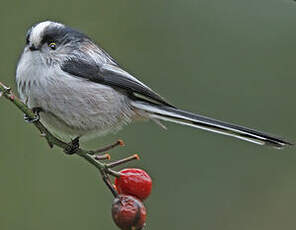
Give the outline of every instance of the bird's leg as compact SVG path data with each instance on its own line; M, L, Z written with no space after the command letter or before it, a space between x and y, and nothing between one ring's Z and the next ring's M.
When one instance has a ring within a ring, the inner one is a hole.
M68 142L68 147L64 149L64 152L67 154L71 155L75 153L76 153L80 146L79 142L79 138L81 137L78 137L74 138L69 144Z
M35 117L33 119L29 118L25 113L24 118L24 120L29 123L33 123L38 121L40 120L40 116L39 113L43 111L42 108L38 107L34 107L32 110L35 115Z

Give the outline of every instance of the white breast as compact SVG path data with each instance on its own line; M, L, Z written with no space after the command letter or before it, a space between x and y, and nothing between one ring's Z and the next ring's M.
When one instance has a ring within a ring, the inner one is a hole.
M40 58L33 56L22 58L18 65L16 77L17 84L21 99L31 108L36 107L40 107L45 111L40 113L41 121L45 125L53 132L61 137L71 138L82 135L82 139L98 135L102 135L111 131L117 131L122 125L131 121L135 114L130 105L129 98L123 94L108 86L96 83L70 75L64 72L57 66L50 68L40 62ZM32 55L29 52L24 55Z

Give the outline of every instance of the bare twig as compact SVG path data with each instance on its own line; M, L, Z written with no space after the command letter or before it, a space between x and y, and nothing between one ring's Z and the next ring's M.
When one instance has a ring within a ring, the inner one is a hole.
M118 146L123 146L125 145L123 141L121 140L117 140L116 142L102 148L98 149L93 152L95 154L105 152Z
M109 168L112 168L122 164L125 163L126 163L133 160L138 160L140 159L138 155L139 154L135 154L126 158L124 158L120 160L107 164L108 169Z

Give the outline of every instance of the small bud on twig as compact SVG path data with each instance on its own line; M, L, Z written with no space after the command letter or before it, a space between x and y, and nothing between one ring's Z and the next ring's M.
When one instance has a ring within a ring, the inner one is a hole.
M111 158L110 154L107 153L103 155L96 155L93 157L97 160L110 160Z

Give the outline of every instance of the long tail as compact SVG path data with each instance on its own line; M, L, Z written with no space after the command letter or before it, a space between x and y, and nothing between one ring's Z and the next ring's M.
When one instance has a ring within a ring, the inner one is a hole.
M282 148L292 144L285 140L284 139L271 136L265 133L248 128L229 123L224 122L203 116L184 111L179 109L167 106L160 105L156 105L140 101L136 101L132 103L135 108L146 112L150 118L155 119L163 120L202 129L238 138L247 141L261 145L266 145L271 146L277 148Z

